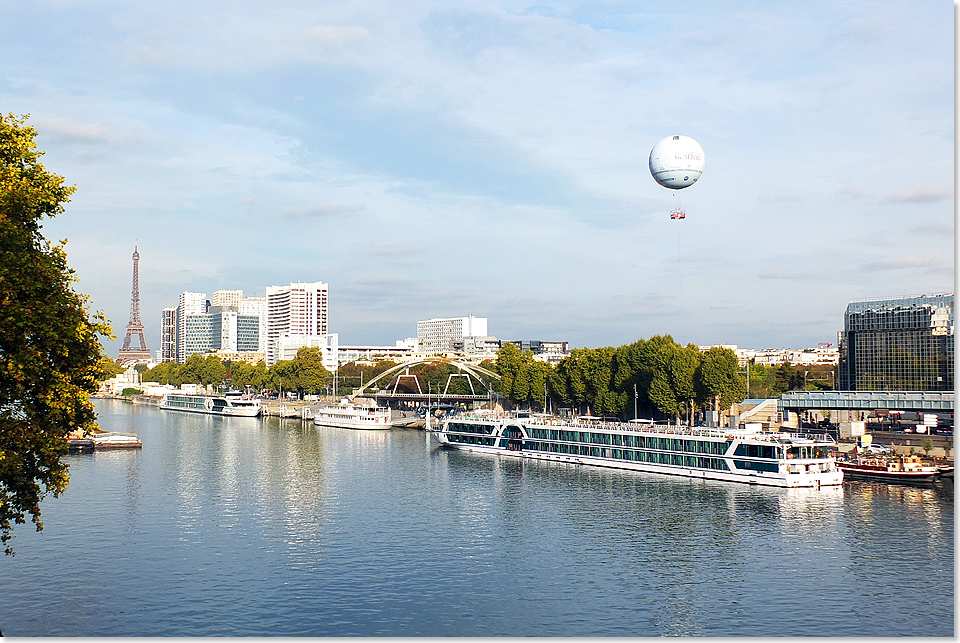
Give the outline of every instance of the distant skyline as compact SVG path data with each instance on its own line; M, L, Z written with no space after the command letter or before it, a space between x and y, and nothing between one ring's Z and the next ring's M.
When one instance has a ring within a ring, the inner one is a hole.
M117 340L105 346L115 358L128 322L134 245L139 248L141 312L151 352L159 348L161 308L176 305L180 292L241 288L246 296L263 296L266 286L300 281L329 283L329 325L343 344L386 344L415 335L417 320L470 315L489 318L489 333L500 338L564 340L572 347L619 345L666 332L682 343L801 348L835 341L849 301L954 291L954 4L893 1L861 3L713 2L683 8L600 2L326 2L64 2L8 2L0 26L0 102L5 113L30 114L46 167L78 187L65 213L43 225L49 239L63 239L81 291L111 320ZM649 177L648 154L658 140L673 133L694 137L706 152L704 176L685 193L686 220L670 221L672 195Z

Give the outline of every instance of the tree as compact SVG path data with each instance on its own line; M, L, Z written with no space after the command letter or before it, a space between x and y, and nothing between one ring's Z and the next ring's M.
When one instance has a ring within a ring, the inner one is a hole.
M178 365L173 362L166 362L158 364L141 375L141 381L146 382L156 382L159 384L167 384L171 383L174 376L174 371Z
M703 354L701 363L697 375L697 387L702 401L712 400L713 411L718 412L722 409L729 409L732 404L741 402L746 396L746 389L744 380L739 374L739 363L735 353L730 349L718 347L712 347Z
M292 361L296 375L296 387L301 397L305 394L315 394L323 391L327 379L330 374L323 364L323 357L320 349L316 347L301 347Z
M205 386L218 386L223 384L227 370L217 355L209 355L204 360L200 369L200 382Z
M39 532L43 528L39 503L50 492L55 498L67 489L69 468L60 458L67 450L66 436L74 431L91 431L97 427L95 411L88 397L98 389L98 380L103 374L100 363L104 351L98 336L112 337L110 328L101 313L89 314L87 297L71 289L77 278L67 264L64 239L54 246L40 234L41 219L61 214L75 187L64 185L63 177L48 172L40 162L34 139L37 131L12 114L0 117L0 540L7 554L14 553L9 544L13 524L24 524L27 513Z
M103 355L99 363L99 367L101 372L100 379L102 381L109 379L126 371L126 369L108 356Z
M514 401L513 393L515 381L519 375L523 364L523 352L513 343L507 342L498 350L495 364L497 374L501 376L498 386L500 392L510 400Z
M669 343L665 342L659 344L654 355L654 372L649 391L649 398L661 412L675 417L678 423L688 406L692 404L696 394L694 375L699 364L699 351L694 346L682 347L671 340Z

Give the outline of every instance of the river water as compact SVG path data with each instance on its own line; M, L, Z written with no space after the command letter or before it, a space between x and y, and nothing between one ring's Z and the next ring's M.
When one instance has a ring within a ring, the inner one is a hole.
M12 542L17 555L0 559L4 590L0 605L0 628L6 636L414 636L954 636L954 514L952 481L926 488L854 482L829 490L785 490L461 453L436 448L422 431L365 432L309 426L294 420L210 417L98 400L103 429L138 433L144 449L70 455L71 483L65 495L42 502L44 531L17 525Z

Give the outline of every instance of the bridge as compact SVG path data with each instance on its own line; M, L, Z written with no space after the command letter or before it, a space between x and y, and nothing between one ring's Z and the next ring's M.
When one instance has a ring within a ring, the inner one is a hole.
M781 412L788 411L796 413L815 410L846 410L871 411L884 409L926 412L954 412L954 392L906 392L884 391L791 391L783 394L777 403Z
M373 397L383 404L391 401L425 403L458 403L486 401L501 397L491 387L487 380L500 380L499 375L475 364L470 364L451 357L425 357L406 361L385 371L354 391L351 399L358 397ZM423 392L418 376L409 373L409 368L422 364L438 363L436 362L457 366L458 372L449 375L443 390ZM453 378L466 378L472 394L463 394L449 393L449 387ZM400 381L406 378L412 378L417 388L417 393L402 393L397 391ZM474 379L481 385L483 392L479 393L474 386ZM376 385L380 382L386 382L388 386L380 388Z

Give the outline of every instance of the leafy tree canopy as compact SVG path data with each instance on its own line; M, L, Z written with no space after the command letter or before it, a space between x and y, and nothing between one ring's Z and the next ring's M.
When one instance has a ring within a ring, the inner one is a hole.
M66 435L74 431L90 431L97 427L95 413L88 396L98 390L98 380L104 376L100 335L112 337L110 328L102 314L88 314L88 297L72 290L76 273L66 265L65 240L53 245L40 234L42 218L61 214L75 188L64 184L63 177L48 172L39 161L41 154L34 141L36 130L26 124L26 118L0 114L0 540L7 554L13 553L9 543L13 524L25 524L27 514L38 530L42 530L40 502L49 492L58 497L68 485L68 466L60 459L67 449Z

